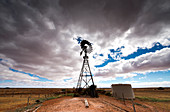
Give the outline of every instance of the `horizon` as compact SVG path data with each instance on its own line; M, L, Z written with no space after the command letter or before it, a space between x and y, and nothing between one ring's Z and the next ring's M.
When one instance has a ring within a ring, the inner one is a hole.
M49 88L51 87L47 88L37 87L36 88L34 87L30 88L32 87L26 88L28 87L13 87L15 88L11 87L0 87L0 89L77 89L75 88ZM170 87L145 87L133 88L132 86L132 89L148 89L146 88L150 89L155 88L157 89L160 88L169 89ZM96 89L111 89L111 87L102 87L104 88L101 87Z

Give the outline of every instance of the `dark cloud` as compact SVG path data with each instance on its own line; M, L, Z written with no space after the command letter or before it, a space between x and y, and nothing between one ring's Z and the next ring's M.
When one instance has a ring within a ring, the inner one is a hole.
M13 65L16 69L20 69L39 74L44 77L51 77L52 79L56 76L68 75L72 72L77 72L80 66L81 62L81 57L79 57L79 48L77 48L76 43L73 42L73 35L82 34L87 34L88 39L90 39L94 42L100 46L105 47L112 45L114 40L117 39L127 31L132 28L133 28L132 34L128 36L128 39L139 36L154 35L158 34L164 26L169 24L170 18L170 6L166 4L170 4L169 0L99 0L32 0L0 0L0 53L13 60L18 64ZM131 43L137 43L132 39ZM99 33L101 35L94 36Z
M141 36L150 35L155 35L159 33L164 26L169 25L170 21L170 2L167 0L158 0L152 1L154 0L148 0L145 4L143 8L138 15L139 16L137 21L136 22L134 26L135 28L134 34ZM130 36L133 37L135 36Z
M125 0L127 1L121 0L103 0L97 1L99 0L94 0L88 1L90 0L85 1L79 0L71 0L73 1L65 0L61 0L60 3L61 7L63 7L64 14L65 14L69 17L68 19L72 24L76 24L86 29L90 32L100 31L102 32L109 31L110 33L117 29L124 31L128 30L135 22L138 17L139 12L141 11L144 5L145 1L145 0L142 1L138 0Z
M159 32L163 26L169 24L170 16L170 8L165 4L169 4L169 1L165 0L141 0L125 0L127 1L121 0L103 0L99 1L93 0L89 1L73 0L72 1L66 0L62 0L59 2L63 10L64 14L68 17L68 21L73 24L79 25L84 28L86 29L90 32L100 31L105 33L106 31L110 33L114 32L117 30L125 31L132 27L135 27L135 32L133 32L137 35L153 35L159 33Z

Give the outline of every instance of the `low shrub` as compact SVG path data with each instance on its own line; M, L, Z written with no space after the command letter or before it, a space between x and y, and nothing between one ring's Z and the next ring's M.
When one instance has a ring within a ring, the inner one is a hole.
M73 96L74 97L78 97L81 96L77 93L74 93Z
M104 90L98 90L96 91L100 94L105 94L107 92Z
M106 97L107 96L111 96L112 95L111 92L105 92Z

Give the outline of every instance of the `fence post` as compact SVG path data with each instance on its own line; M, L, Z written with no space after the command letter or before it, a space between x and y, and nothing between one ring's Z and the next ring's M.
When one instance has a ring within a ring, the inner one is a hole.
M126 105L125 102L124 93L122 93L122 94L124 105Z
M29 95L27 102L27 107L29 105L29 101L30 97Z
M67 88L65 91L65 95L67 96Z
M131 99L134 111L135 112L136 112L135 107L133 100L133 98Z
M47 100L47 95L45 93L45 97Z
M12 94L12 97L14 97L14 91Z
M6 97L6 92L4 92L4 96Z

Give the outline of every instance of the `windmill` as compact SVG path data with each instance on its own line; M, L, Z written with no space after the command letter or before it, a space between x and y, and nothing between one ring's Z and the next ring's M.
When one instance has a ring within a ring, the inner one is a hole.
M78 93L79 91L79 93L84 89L86 93L86 94L90 95L92 97L96 97L98 96L95 89L96 89L96 85L95 87L93 77L92 75L89 64L87 53L91 53L93 49L92 46L92 45L89 41L85 40L82 40L80 44L82 51L80 53L80 57L84 52L83 60L83 64L81 69L80 74L77 85L76 89Z

